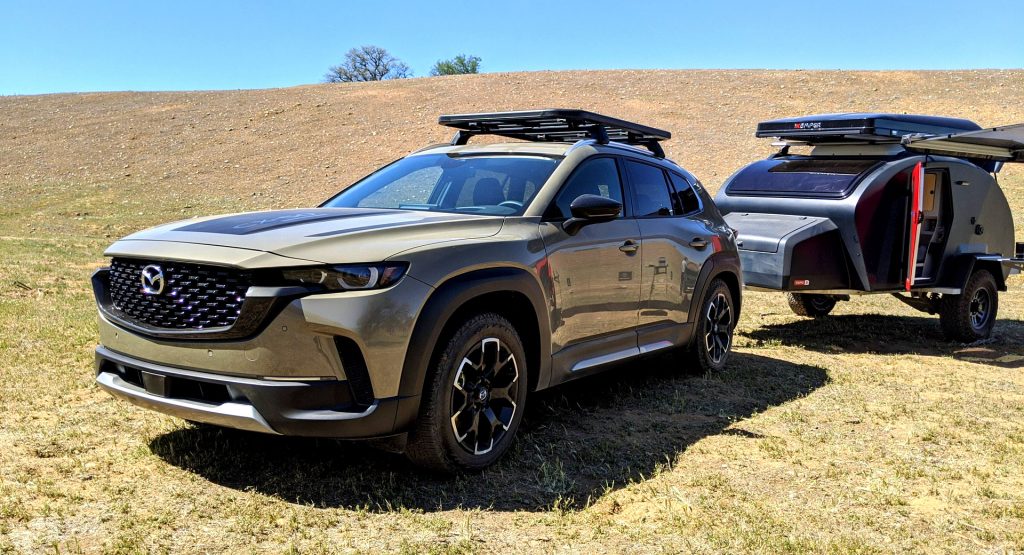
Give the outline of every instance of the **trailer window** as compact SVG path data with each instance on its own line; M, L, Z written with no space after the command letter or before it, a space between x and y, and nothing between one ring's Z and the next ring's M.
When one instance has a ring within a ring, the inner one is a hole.
M863 175L881 162L873 159L771 159L759 161L748 166L735 175L727 188L727 194L840 198L847 196L859 179Z

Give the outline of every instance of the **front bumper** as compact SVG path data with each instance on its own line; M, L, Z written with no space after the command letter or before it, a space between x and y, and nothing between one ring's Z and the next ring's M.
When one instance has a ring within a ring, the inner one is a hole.
M113 395L139 406L188 420L263 433L315 437L350 438L368 438L384 436L394 433L400 399L396 397L375 400L366 407L352 400L351 388L345 381L334 379L310 381L278 381L222 375L152 363L112 351L101 346L96 349L96 381L99 386Z

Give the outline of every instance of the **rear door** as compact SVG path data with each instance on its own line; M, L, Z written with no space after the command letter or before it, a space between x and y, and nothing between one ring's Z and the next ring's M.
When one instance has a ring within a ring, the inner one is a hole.
M629 159L623 161L627 170L629 191L632 197L634 212L642 239L639 326L639 347L641 352L648 352L680 343L684 333L697 277L705 261L714 251L713 240L714 234L700 218L690 217L699 213L700 203L690 184L682 177L653 164Z

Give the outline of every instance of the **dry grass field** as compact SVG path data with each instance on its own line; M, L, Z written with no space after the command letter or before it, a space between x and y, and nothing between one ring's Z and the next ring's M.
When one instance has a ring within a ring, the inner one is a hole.
M779 295L748 293L730 366L721 374L694 376L660 358L534 396L513 451L498 466L477 475L441 480L366 445L271 437L199 427L116 401L92 384L92 355L97 333L88 276L114 238L156 223L210 213L311 205L383 163L450 134L435 124L438 113L561 106L591 109L673 130L667 153L714 189L738 166L772 152L768 142L752 138L757 120L826 111L906 111L967 117L990 126L1024 121L1024 72L614 71L483 75L255 91L85 94L0 98L0 499L0 553L391 552L655 552L872 553L879 552L1024 553L1024 281L1017 277L1003 296L993 342L972 347L943 341L937 320L879 296L840 304L834 317L818 322L794 316ZM1000 179L1018 217L1018 241L1024 238L1024 168L1009 167Z

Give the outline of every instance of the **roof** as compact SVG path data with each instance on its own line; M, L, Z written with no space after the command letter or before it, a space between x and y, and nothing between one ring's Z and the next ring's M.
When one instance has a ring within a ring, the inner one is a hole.
M976 123L965 119L913 114L873 113L833 113L778 119L758 123L756 137L775 137L811 143L832 142L898 142L906 135L944 135L982 129Z

